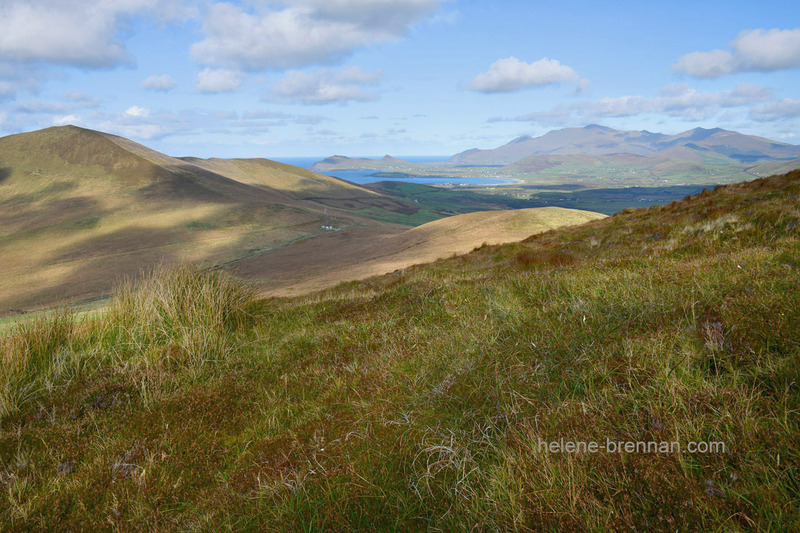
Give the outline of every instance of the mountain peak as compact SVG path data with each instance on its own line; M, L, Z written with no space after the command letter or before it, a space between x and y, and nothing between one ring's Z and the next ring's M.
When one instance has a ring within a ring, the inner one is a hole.
M727 131L720 128L713 128L709 129L698 127L674 136L673 139L680 140L681 143L690 142L702 141L719 133L725 132Z
M98 131L82 127L72 124L65 124L67 125L54 126L40 130L27 133L32 134L43 134L47 132L59 133L87 134L104 135L111 135L109 134L104 134Z
M701 135L710 136L719 133L726 132L726 130L717 127L715 128L706 128L698 127L686 132L695 135Z

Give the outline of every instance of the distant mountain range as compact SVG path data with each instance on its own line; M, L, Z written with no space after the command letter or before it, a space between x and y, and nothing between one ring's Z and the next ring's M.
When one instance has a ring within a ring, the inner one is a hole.
M710 129L698 128L674 135L641 131L622 131L598 125L579 127L551 131L539 137L522 136L494 149L470 149L452 156L446 163L414 163L387 156L380 159L351 158L336 156L320 161L310 168L316 171L329 173L348 170L375 171L421 177L480 177L491 176L517 180L530 185L570 185L593 188L658 187L673 185L699 184L712 185L737 182L787 172L800 168L800 147L763 138L717 128ZM377 174L376 180L389 175Z
M701 163L728 159L731 163L752 164L767 160L788 160L800 158L800 147L763 138L717 128L711 129L697 128L675 135L669 135L644 131L622 131L598 125L591 125L581 128L569 128L551 131L540 137L522 136L500 147L488 150L472 149L454 155L448 162L459 165L510 165L532 156L543 155L559 156L574 155L603 156L621 154L630 154L652 158L679 159Z
M410 162L387 155L380 159L358 158L354 158L338 155L334 155L316 163L310 167L310 170L317 171L325 171L334 168L337 170L370 170L375 169L377 164L383 169L393 165L402 165L400 166L413 165Z

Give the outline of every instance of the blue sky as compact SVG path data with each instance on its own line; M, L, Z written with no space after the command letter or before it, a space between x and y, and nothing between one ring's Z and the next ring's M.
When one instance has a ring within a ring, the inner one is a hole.
M493 148L523 134L538 136L552 129L597 123L616 128L675 133L696 127L722 127L800 145L800 1L619 1L323 0L196 1L192 0L0 0L0 136L69 123L122 135L171 155L209 157L274 157L345 155L446 155L474 147Z

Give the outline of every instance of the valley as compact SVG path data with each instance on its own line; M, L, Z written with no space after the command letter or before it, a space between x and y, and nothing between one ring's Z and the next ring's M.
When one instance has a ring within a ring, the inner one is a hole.
M360 229L344 232L333 232L264 254L239 261L230 267L230 272L243 278L257 281L267 296L296 296L332 287L344 281L353 281L397 271L419 264L432 262L469 252L478 247L518 241L528 236L565 226L581 224L606 217L597 213L553 207L499 211L482 211L448 217L402 231Z
M764 172L793 169L799 160L775 159L795 155L799 148L723 130L696 130L672 137L646 132L623 132L595 126L551 132L540 138L522 137L494 150L468 150L445 162L415 163L388 156L379 160L332 157L311 166L330 175L265 159L173 158L124 138L68 125L0 138L0 315L11 316L66 301L92 308L103 305L116 281L139 277L159 265L189 263L209 268L222 266L257 283L264 295L294 295L467 252L484 244L502 244L542 231L633 208L659 205L701 192L705 187L754 178ZM507 178L515 183L504 185L423 184L381 179L408 176L433 176ZM333 177L341 170L374 171L375 183L360 185ZM447 216L458 230L444 229Z
M473 218L484 229L477 231L465 223L461 231L448 230L446 242L421 228L411 235L427 235L413 247L400 238L416 226L461 213L517 208L492 195L462 197L460 192L433 190L440 200L431 203L407 194L394 194L392 187L364 187L304 169L264 159L225 159L173 158L119 136L68 126L0 138L0 164L5 169L0 187L0 315L12 316L65 302L92 307L103 305L115 283L127 278L137 278L159 265L189 263L208 268L226 265L258 283L265 294L286 294L328 286L468 251L484 243L499 244L582 219L552 207L520 219L523 211L500 214L509 224L488 224Z

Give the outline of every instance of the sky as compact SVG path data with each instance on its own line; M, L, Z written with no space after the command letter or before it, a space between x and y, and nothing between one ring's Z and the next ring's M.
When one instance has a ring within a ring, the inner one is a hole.
M0 136L70 123L123 136L173 156L279 158L309 156L449 155L471 148L494 148L522 135L539 136L553 129L598 124L625 130L645 130L672 134L698 127L718 127L800 145L800 2L792 1L525 0L0 0Z

